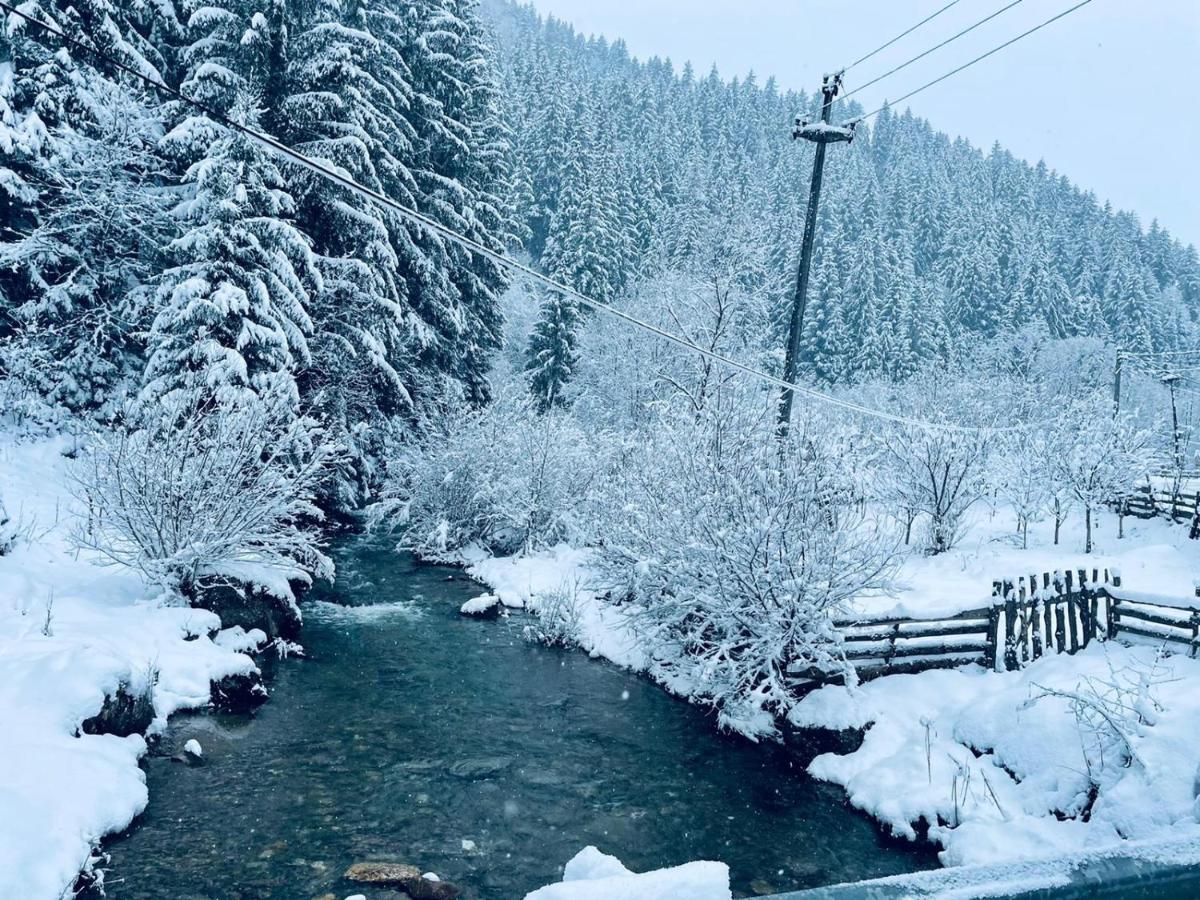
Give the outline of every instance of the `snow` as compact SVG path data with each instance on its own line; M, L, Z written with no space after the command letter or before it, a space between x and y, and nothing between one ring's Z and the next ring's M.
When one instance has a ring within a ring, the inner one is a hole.
M592 551L561 544L551 549L526 556L478 558L466 568L469 576L487 585L507 608L527 608L536 613L539 602L551 595L566 591L573 595L578 622L578 643L583 650L596 657L602 657L620 666L642 672L649 664L648 657L628 627L625 612L599 599L595 574L591 567Z
M194 738L188 740L184 746L184 752L197 758L202 758L203 754L202 748L199 742Z
M1023 549L1013 540L1014 518L1007 510L992 511L981 505L972 511L966 535L952 551L930 558L913 549L905 555L892 589L874 596L860 598L855 610L865 616L936 618L990 605L991 585L994 580L1057 570L1104 568L1121 571L1123 597L1127 591L1138 591L1138 599L1173 598L1168 605L1188 605L1195 599L1195 581L1200 571L1200 544L1188 540L1188 528L1162 519L1144 520L1125 518L1125 538L1117 539L1117 519L1109 514L1101 515L1096 535L1097 553L1083 554L1083 518L1078 514L1066 519L1058 547L1053 544L1053 522L1044 521L1030 526L1029 549Z
M146 784L137 762L147 749L142 736L76 735L82 721L99 712L106 696L125 684L135 691L153 684L154 732L160 731L173 711L208 704L212 680L254 669L254 662L241 652L258 636L220 630L220 621L213 613L163 604L129 571L101 565L71 549L67 538L75 507L67 486L66 438L19 441L11 433L0 433L0 485L7 509L28 537L0 560L0 770L0 868L5 886L19 886L22 899L58 898L87 863L93 846L102 836L124 829L147 805Z
M615 857L603 853L592 845L582 850L565 865L563 882L544 887L526 895L525 900L731 900L728 867L722 863L698 861L671 868L637 874L630 871Z
M1138 763L1097 776L1102 785L1088 821L1055 816L1058 811L1078 812L1086 802L1090 782L1079 727L1067 700L1052 696L1029 702L1044 690L1077 691L1083 683L1154 666L1158 648L1153 641L1097 643L1076 656L1049 656L1018 672L997 674L976 666L880 678L853 690L829 685L805 697L790 716L792 725L837 729L868 728L862 747L854 753L821 755L811 763L810 774L844 787L852 803L904 837L916 840L923 819L947 866L984 865L1081 853L1143 841L1175 840L1197 831L1194 784L1200 757L1200 663L1180 654L1162 660L1164 683L1155 694L1162 706L1134 736ZM1122 573L1122 594L1184 607L1195 600L1194 580L1200 569L1200 543L1187 540L1187 528L1161 520L1125 520L1125 537L1117 540L1115 517L1100 517L1097 554L1081 554L1082 528L1067 521L1058 547L1052 546L1052 525L1031 527L1029 550L1013 544L1009 516L979 509L959 547L937 558L914 551L903 560L897 587L886 595L864 598L859 609L877 614L938 616L989 605L993 579L1070 568L1109 568ZM506 604L536 611L554 594L571 593L578 619L577 641L583 650L656 678L670 691L686 696L690 686L663 679L627 624L628 607L609 605L600 593L590 551L561 545L529 556L492 558L473 553L467 571ZM608 884L596 894L572 894L569 880L536 893L537 900L620 895ZM620 864L596 851L573 859L569 872ZM596 879L630 877L613 869ZM753 733L755 722L734 723Z
M460 613L467 615L472 615L476 616L485 614L492 610L495 606L501 602L499 597L494 594L484 594L464 602L460 608Z
M1112 671L1147 670L1155 664L1155 648L1096 643L1078 655L1045 657L1019 672L997 674L977 667L884 677L852 690L827 685L802 700L790 717L793 725L845 728L871 724L859 751L817 756L808 769L813 776L843 786L852 803L907 838L916 838L916 822L947 823L930 829L929 836L944 848L939 857L947 865L982 864L1084 851L1129 840L1164 839L1200 832L1196 820L1193 784L1200 755L1200 662L1178 655L1159 662L1165 681L1156 695L1163 708L1153 725L1145 725L1133 739L1138 762L1097 775L1102 787L1089 821L1056 818L1055 811L1077 809L1089 790L1088 767L1078 726L1065 700L1053 698L1027 702L1046 688L1075 692L1086 679L1108 679Z

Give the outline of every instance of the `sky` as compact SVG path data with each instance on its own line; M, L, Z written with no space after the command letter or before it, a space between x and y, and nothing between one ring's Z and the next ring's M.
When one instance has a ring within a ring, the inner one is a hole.
M1136 211L1145 228L1154 218L1184 242L1200 245L1200 122L1194 90L1200 83L1200 0L1094 0L1070 15L904 103L939 129L988 149L995 140L1030 163L1040 160L1116 207ZM761 83L773 75L782 88L815 90L823 73L847 65L946 4L950 0L532 0L537 8L574 24L581 32L623 38L636 57L667 56L678 65L689 59L701 75L715 63L725 78L754 71ZM1076 0L1024 0L987 24L855 96L868 110L894 99L1075 4ZM888 49L846 73L849 91L1001 8L1012 0L958 0L957 4Z

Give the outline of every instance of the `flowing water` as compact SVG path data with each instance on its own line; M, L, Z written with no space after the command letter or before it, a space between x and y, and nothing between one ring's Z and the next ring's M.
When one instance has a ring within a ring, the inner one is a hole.
M464 897L508 900L561 877L562 864L591 843L638 871L704 858L728 862L738 896L911 871L936 864L930 853L883 839L868 820L847 807L838 789L809 780L783 749L719 735L708 715L630 673L577 652L550 649L524 640L521 616L490 622L463 618L457 607L481 590L454 569L420 565L379 545L360 539L340 547L338 585L313 594L302 638L309 658L282 661L271 675L271 700L252 718L204 714L179 716L146 762L150 806L130 831L110 844L109 896L119 898L310 898L357 893L340 875L353 861L407 861L464 887ZM204 765L194 767L170 760L191 737L203 744Z

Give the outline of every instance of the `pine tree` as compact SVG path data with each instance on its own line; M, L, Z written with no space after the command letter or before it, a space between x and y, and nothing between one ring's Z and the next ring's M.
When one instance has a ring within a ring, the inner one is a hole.
M578 362L576 351L579 311L574 301L558 292L551 292L544 299L541 313L530 338L527 367L530 391L539 409L544 412L567 403L567 388Z

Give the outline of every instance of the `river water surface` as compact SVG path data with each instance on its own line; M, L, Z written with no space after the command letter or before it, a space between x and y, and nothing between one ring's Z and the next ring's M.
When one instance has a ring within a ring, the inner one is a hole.
M906 872L935 865L933 854L883 839L870 821L847 807L839 790L807 778L784 750L718 734L709 716L638 677L581 653L544 648L523 639L521 615L497 623L465 619L457 608L481 590L455 569L422 565L379 544L360 539L338 548L338 585L312 593L302 640L309 658L280 662L270 680L272 699L252 719L211 714L178 716L146 764L151 802L132 830L109 845L108 894L117 898L300 898L357 893L340 875L353 861L407 861L464 887L464 897L509 900L561 877L561 865L588 843L617 856L636 872L706 858L729 863L737 896ZM203 744L204 764L195 768L170 760L191 737Z

